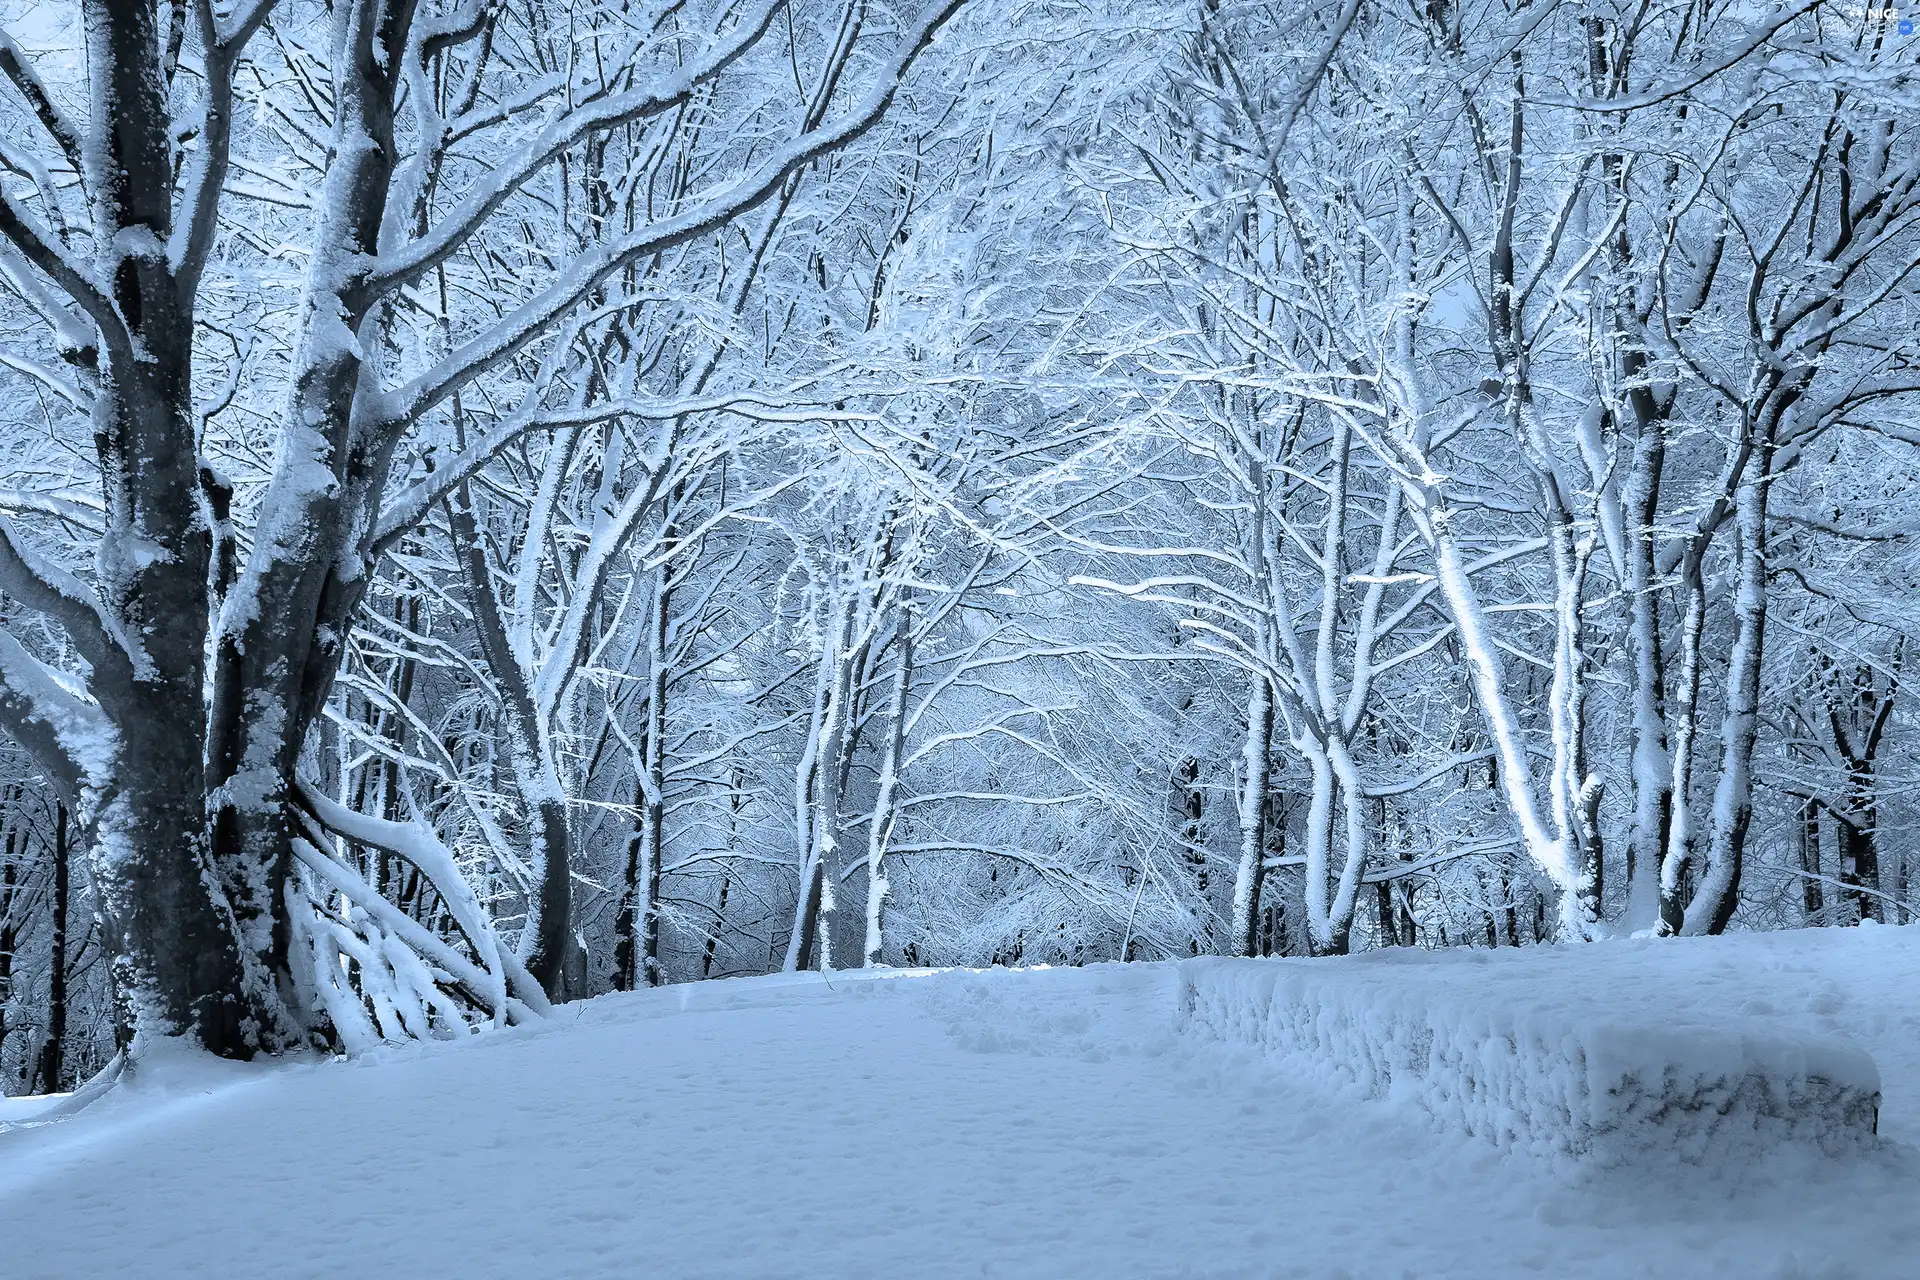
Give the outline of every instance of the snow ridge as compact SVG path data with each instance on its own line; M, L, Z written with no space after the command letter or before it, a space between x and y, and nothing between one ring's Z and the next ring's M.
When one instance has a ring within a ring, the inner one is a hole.
M1413 963L1339 963L1198 959L1181 963L1181 1027L1190 1034L1251 1046L1295 1077L1313 1074L1372 1097L1423 1109L1440 1124L1521 1154L1586 1169L1653 1162L1726 1167L1784 1144L1840 1155L1875 1143L1881 1079L1871 1056L1847 1044L1687 1024L1653 1001L1588 982L1530 982L1520 966L1446 963L1406 957Z

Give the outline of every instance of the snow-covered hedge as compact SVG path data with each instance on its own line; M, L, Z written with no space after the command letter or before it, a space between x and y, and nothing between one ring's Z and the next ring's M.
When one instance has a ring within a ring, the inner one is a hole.
M1872 1142L1880 1096L1879 1072L1869 1055L1846 1044L1783 1035L1759 1024L1690 1018L1684 1005L1609 979L1605 972L1557 964L1501 963L1515 953L1444 956L1400 952L1329 962L1198 959L1182 964L1182 1022L1186 1032L1254 1046L1294 1078L1318 1076L1377 1098L1415 1104L1444 1125L1532 1156L1605 1165L1654 1159L1699 1164L1781 1144L1812 1146L1831 1154Z

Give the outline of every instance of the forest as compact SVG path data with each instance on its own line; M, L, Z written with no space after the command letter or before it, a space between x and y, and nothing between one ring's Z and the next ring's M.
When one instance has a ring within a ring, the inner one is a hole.
M582 997L741 975L1477 948L1909 922L1920 908L1908 639L1920 639L1920 42L1878 9L1644 0L8 0L0 31L0 1094L66 1092L142 1045L183 1038L225 1059L451 1037L535 1021Z

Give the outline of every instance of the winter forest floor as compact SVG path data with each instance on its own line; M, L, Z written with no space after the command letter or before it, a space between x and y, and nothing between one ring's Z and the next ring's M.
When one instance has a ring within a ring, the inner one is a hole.
M1787 1151L1733 1168L1568 1170L1446 1130L1406 1101L1370 1100L1309 1065L1210 1040L1180 1019L1181 972L1168 963L1043 971L744 979L598 999L564 1009L551 1024L457 1044L393 1048L356 1061L242 1067L157 1061L77 1118L34 1127L24 1099L1 1104L0 1274L6 1277L187 1276L814 1276L1887 1277L1920 1275L1920 929L1883 928L1596 946L1580 962L1613 992L1641 990L1656 1021L1722 1013L1742 1027L1863 1047L1877 1062L1884 1090L1877 1148L1831 1158ZM1544 990L1572 967L1546 949L1452 962L1525 966ZM1365 967L1366 958L1273 964Z

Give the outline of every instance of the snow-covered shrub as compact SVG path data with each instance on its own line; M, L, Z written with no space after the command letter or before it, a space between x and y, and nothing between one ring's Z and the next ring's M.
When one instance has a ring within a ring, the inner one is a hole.
M1188 1033L1251 1045L1291 1072L1423 1110L1439 1123L1518 1153L1585 1166L1668 1161L1705 1165L1792 1144L1835 1155L1873 1142L1881 1084L1872 1058L1848 1044L1792 1037L1735 1021L1695 1021L1662 994L1606 982L1604 968L1514 963L1520 953L1474 951L1435 956L1387 952L1339 963L1206 959L1182 963L1181 1023Z

